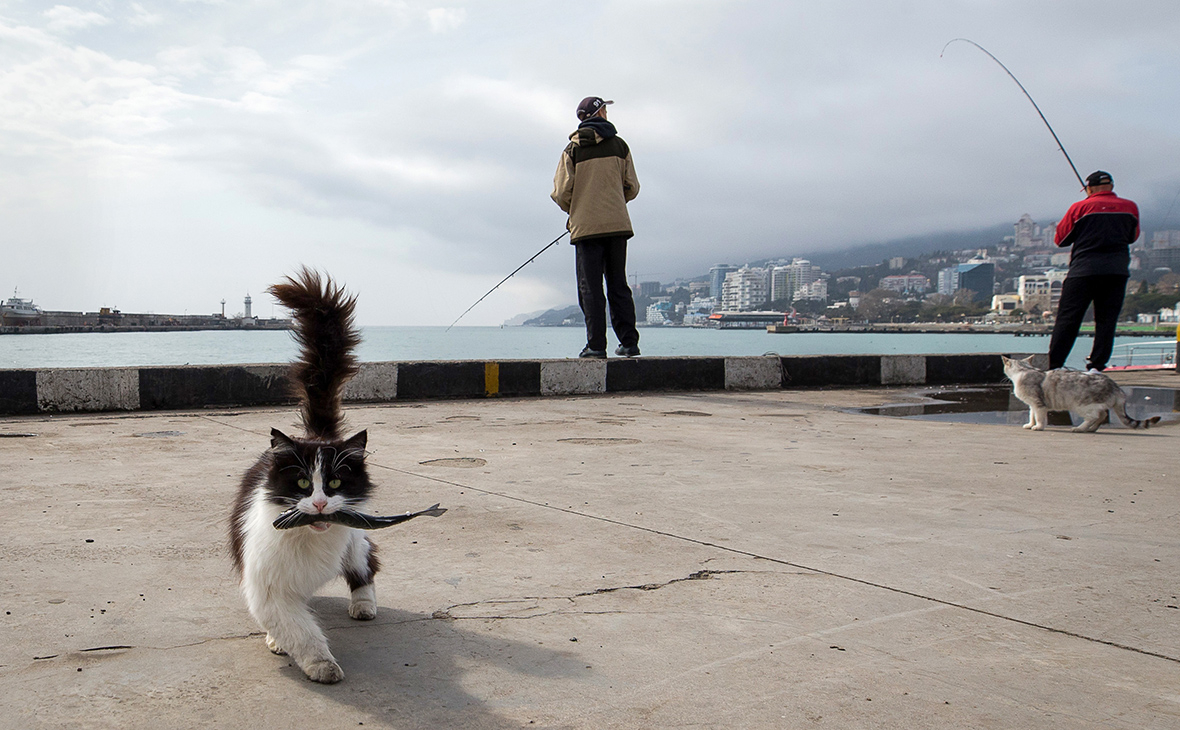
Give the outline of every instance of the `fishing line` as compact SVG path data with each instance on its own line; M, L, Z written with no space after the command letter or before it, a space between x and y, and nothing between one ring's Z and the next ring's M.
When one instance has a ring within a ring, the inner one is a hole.
M1178 199L1180 199L1180 189L1174 197L1164 217L1163 222L1160 227L1161 230L1166 230L1168 221L1169 221L1173 209Z
M449 331L458 321L504 283L527 265L537 258L545 251L570 233L567 230L548 244L518 267L481 297L458 317L445 331Z
M1062 153L1065 157L1083 189L1086 185L1058 137L1041 110L1031 95L1017 78L1002 62L986 49L977 43L965 38L955 38L947 43L940 54L940 59L950 44L956 41L963 41L971 44L983 52L999 65L1019 87L1030 102L1050 132Z

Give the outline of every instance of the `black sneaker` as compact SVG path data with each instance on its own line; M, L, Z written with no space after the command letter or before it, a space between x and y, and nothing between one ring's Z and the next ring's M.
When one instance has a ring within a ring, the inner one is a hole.
M615 351L616 355L624 357L635 357L641 355L640 350L637 345L628 346L620 345Z
M581 358L592 358L603 359L607 358L607 354L605 350L596 350L586 346L581 352L578 357Z

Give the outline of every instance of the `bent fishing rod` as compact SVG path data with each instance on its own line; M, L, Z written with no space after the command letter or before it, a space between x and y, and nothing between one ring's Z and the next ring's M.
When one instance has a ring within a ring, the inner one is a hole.
M482 296L472 305L459 316L445 331L449 331L464 316L473 309L488 296L518 272L541 255L545 251L557 243L569 233L568 229L519 266Z
M947 43L940 54L940 59L952 42L961 41L969 43L983 52L999 65L1018 86L1031 103L1057 143L1059 149L1065 157L1083 189L1086 185L1058 137L1041 110L1031 95L1017 78L1002 62L986 49L977 43L965 38L955 38Z

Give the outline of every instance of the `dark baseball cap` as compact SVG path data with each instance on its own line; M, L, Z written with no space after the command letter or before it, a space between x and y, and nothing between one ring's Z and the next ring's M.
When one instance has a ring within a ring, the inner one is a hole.
M591 96L583 99L579 104L576 111L579 120L584 120L592 116L605 105L613 104L614 102L610 100L603 100L601 97Z
M1086 187L1094 187L1102 185L1109 185L1113 184L1113 177L1107 172L1099 170L1092 173L1086 178Z

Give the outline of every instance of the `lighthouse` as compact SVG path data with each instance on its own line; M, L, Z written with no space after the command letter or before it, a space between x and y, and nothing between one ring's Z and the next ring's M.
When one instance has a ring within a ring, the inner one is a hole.
M244 319L250 319L252 316L251 312L252 300L249 294L246 294L244 301Z

